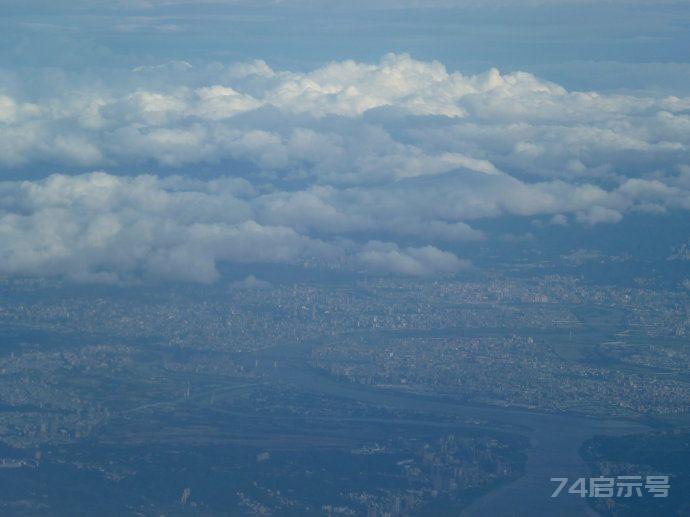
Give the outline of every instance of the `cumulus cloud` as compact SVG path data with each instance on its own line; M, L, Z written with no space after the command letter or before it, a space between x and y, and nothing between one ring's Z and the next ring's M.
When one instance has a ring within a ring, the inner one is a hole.
M209 282L217 278L216 262L224 260L238 262L294 262L309 256L329 258L339 253L332 245L299 234L289 227L276 225L263 225L248 217L248 207L241 194L247 189L243 183L227 180L199 184L175 178L163 180L149 176L122 178L100 172L77 177L53 176L41 182L3 183L0 187L0 270L6 274L29 274L64 275L75 279L113 281L142 276L156 278Z
M690 209L690 99L573 92L525 73L502 74L496 69L472 77L448 70L439 62L421 62L406 55L387 55L379 63L335 62L309 72L272 70L264 61L199 67L183 62L137 68L109 84L88 84L66 76L46 93L33 95L8 86L0 95L0 173L17 178L46 164L75 172L31 181L0 181L0 272L6 274L58 274L83 280L114 281L145 277L210 282L218 277L218 262L338 263L348 267L405 275L453 274L469 265L448 250L491 238L475 222L496 217L527 217L555 225L578 224L593 228L601 224L616 224L630 212L656 213ZM110 172L85 173L98 167Z
M464 263L454 255L430 246L400 250L392 243L359 245L340 238L343 231L358 229L355 221L348 227L337 227L325 240L310 236L305 224L288 225L295 221L271 222L263 202L266 196L258 193L244 181L228 178L201 182L178 177L158 178L153 176L119 177L100 172L71 177L55 175L38 182L0 182L0 274L60 275L84 281L114 282L143 278L212 282L218 278L217 263L221 261L240 263L280 263L297 264L307 261L325 264L340 261L351 267L383 271L384 253L391 259L391 266L385 270L404 275L426 275L456 272ZM316 226L323 206L311 206L304 197L312 226ZM259 284L250 278L241 285Z
M273 285L269 282L259 279L253 275L249 275L240 281L235 281L230 284L230 288L234 290L261 290L270 289Z
M578 221L591 225L603 223L618 223L622 218L622 214L616 210L611 209L599 206L595 206L577 214Z
M520 71L505 75L494 69L472 77L448 70L439 62L420 62L406 55L387 55L379 63L335 62L309 72L274 71L263 62L195 67L187 62L137 68L110 87L65 83L62 88L29 98L8 88L0 97L0 165L9 168L41 162L84 167L135 166L152 163L167 167L214 164L230 160L246 162L258 172L304 177L323 184L377 182L444 173L461 167L491 174L507 171L522 178L609 179L648 172L654 167L673 167L688 161L690 99L599 94L592 92L573 92Z
M410 276L431 276L439 274L453 274L463 269L468 269L470 265L469 261L461 260L452 253L446 252L432 246L427 246L418 248L410 247L402 249L397 244L371 241L357 255L358 260L366 267L376 272L400 274Z

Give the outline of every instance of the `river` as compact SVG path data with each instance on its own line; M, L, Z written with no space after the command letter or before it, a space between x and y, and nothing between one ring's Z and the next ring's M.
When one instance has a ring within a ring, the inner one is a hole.
M443 399L345 382L327 375L311 367L307 361L307 353L317 343L304 343L299 345L275 348L251 356L268 375L283 382L288 382L311 392L346 398L396 409L422 411L431 415L442 414L485 421L505 427L525 436L530 440L525 471L521 477L482 496L464 510L463 516L578 516L597 515L588 505L585 499L573 494L568 494L566 489L557 499L550 497L557 484L550 479L556 477L573 479L590 477L590 473L578 450L584 441L598 434L619 435L641 432L650 429L643 424L625 420L588 418L577 415L539 412L520 409L470 405Z

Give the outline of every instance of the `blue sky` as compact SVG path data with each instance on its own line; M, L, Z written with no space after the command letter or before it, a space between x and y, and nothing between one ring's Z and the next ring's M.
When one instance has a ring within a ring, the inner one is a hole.
M372 61L389 52L407 52L420 59L439 59L452 68L474 74L493 66L505 71L520 70L530 71L571 88L599 90L653 88L681 93L687 90L690 76L687 50L690 46L690 10L687 2L582 2L566 0L532 4L528 2L422 2L426 7L416 7L414 2L235 2L27 2L4 1L2 58L8 67L53 66L70 68L127 66L173 59L193 62L263 59L273 66L294 69L312 68L330 60L354 59Z

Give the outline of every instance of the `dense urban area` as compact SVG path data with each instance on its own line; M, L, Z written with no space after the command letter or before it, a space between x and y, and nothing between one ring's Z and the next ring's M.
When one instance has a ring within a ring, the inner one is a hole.
M120 287L70 287L55 279L4 279L0 284L0 324L3 346L0 361L0 475L3 481L2 512L30 515L68 507L73 498L88 499L91 511L148 513L154 507L180 513L359 515L454 514L494 489L521 477L531 454L530 437L517 415L538 415L542 418L619 419L647 426L684 425L690 403L690 297L685 286L662 290L643 285L612 287L591 284L573 276L510 277L498 275L440 281L361 277L352 283L270 282L252 276L215 286ZM603 469L603 452L589 444L591 468ZM214 466L203 476L199 469L208 461ZM606 513L626 506L597 508Z

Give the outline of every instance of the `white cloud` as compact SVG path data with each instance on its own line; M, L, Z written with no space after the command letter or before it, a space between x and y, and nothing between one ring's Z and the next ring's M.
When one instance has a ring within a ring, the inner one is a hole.
M568 222L568 221L567 217L562 214L555 214L550 220L550 224L556 226L567 226Z
M120 177L98 172L74 177L56 175L37 182L0 182L0 274L61 275L77 280L112 281L143 278L211 282L217 279L217 263L221 261L240 263L299 263L306 260L320 262L345 259L354 267L362 265L378 271L383 268L375 257L386 252L396 265L391 267L390 272L408 275L425 275L453 273L465 264L454 255L432 247L398 249L396 245L379 243L367 245L360 251L358 246L339 237L342 230L357 230L356 221L351 227L333 228L333 234L325 240L310 236L309 232L329 209L324 203L313 204L308 193L296 194L292 204L303 207L302 219L270 223L272 206L264 202L266 196L257 193L240 180L224 179L201 182L175 177L163 179L150 176Z
M454 254L440 250L432 246L427 246L418 248L410 247L402 249L395 244L372 241L364 246L357 256L358 260L366 267L376 272L398 274L408 276L431 276L441 274L454 274L461 270L470 268L471 264L467 261L458 259Z
M143 277L209 282L217 278L216 262L221 261L246 262L293 262L312 256L326 258L339 253L332 245L304 236L285 226L260 224L248 217L246 202L235 196L244 190L243 185L228 181L193 184L174 178L163 180L148 176L125 178L99 173L75 177L53 176L41 182L3 183L0 189L0 270L6 274L30 274L63 275L77 279L90 278L106 272L109 278Z
M310 72L273 71L263 62L195 67L188 63L173 63L159 67L141 67L109 86L65 83L35 98L23 98L22 90L4 92L0 98L0 134L4 153L0 153L0 166L14 167L39 161L74 166L136 166L151 162L166 166L218 163L224 160L245 160L264 171L309 175L319 183L362 183L437 174L462 167L494 174L501 170L524 176L568 179L613 177L630 174L631 161L636 175L653 166L674 166L690 159L689 99L571 92L522 72L503 75L495 69L472 77L449 71L440 63L417 61L406 55L387 55L379 63L335 62Z
M594 225L604 223L618 223L622 218L622 214L615 210L599 206L595 206L577 214L577 220L588 225Z
M249 275L240 281L235 281L230 284L230 288L233 290L258 290L269 289L272 287L271 283L257 278L253 275Z
M467 265L443 248L493 238L475 227L478 220L500 217L531 217L555 224L615 224L631 211L651 213L690 209L690 146L689 99L573 92L525 73L500 74L496 69L472 77L449 71L440 63L417 61L405 55L387 55L378 63L335 62L310 72L275 71L262 62L197 67L183 62L157 67L141 67L109 83L88 84L66 76L45 93L33 96L8 88L0 96L0 167L15 177L46 163L76 172L102 167L112 173L54 175L39 181L0 181L0 272L14 274L60 274L80 279L106 281L143 277L214 281L218 261L294 263L336 259L351 266L411 275L450 274ZM141 169L157 171L157 175L139 175ZM130 176L117 176L111 171L126 171ZM361 245L373 238L387 241Z

